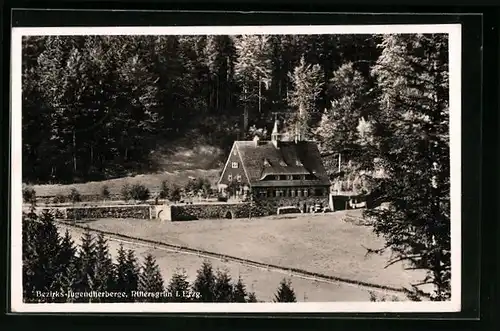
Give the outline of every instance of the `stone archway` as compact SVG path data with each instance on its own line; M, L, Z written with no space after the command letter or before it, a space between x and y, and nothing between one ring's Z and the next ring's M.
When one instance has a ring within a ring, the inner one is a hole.
M231 212L233 211L228 211L226 212L225 213L224 218L229 219L233 219L234 217L233 213Z

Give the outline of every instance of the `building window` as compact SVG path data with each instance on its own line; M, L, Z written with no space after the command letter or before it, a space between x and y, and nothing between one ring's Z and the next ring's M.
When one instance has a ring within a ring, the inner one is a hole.
M295 191L293 188L290 193L291 193L291 197L295 197Z
M239 183L241 180L241 175L237 175L236 178L236 179Z
M303 165L300 160L296 160L296 166L303 166Z
M228 180L231 181L232 181L233 178L231 174L228 175Z
M232 165L233 170L234 169L238 168L238 162L232 162L231 167Z
M309 192L308 193L308 189L304 189L304 197L307 197Z
M233 154L234 155L236 156L237 155L237 151L235 148Z
M293 176L291 175L287 175L287 180L293 180Z
M284 167L288 166L287 165L284 161L280 161L279 164Z
M300 180L300 175L293 175L292 178L293 176L293 180Z

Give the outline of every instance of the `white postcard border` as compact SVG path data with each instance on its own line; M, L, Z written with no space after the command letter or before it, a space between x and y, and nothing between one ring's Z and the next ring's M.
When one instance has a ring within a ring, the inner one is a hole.
M73 27L12 28L11 51L11 196L11 311L16 312L35 312L54 313L58 312L121 313L155 312L160 313L311 313L343 312L347 313L378 312L459 312L461 307L461 71L461 24L423 25L331 25L279 26L204 26L182 27ZM386 34L389 33L445 33L449 35L450 128L451 196L451 246L452 252L451 301L443 302L338 302L260 303L94 303L90 304L60 303L47 304L23 303L22 272L22 146L21 142L22 136L22 37L32 35L210 35L279 34Z

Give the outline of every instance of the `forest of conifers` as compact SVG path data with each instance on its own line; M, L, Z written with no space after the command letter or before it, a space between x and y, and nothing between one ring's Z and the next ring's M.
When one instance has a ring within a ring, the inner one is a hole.
M424 77L425 69L447 72L447 36L311 35L221 36L32 36L23 38L23 176L26 181L37 182L96 179L123 174L132 169L139 171L154 168L147 158L158 142L173 141L189 134L222 148L230 147L234 139L248 139L248 128L271 128L274 111L285 121L294 121L299 107L307 116L310 137L323 142L322 149L342 148L342 144L353 144L361 116L366 121L374 120L372 115L379 109L377 100L392 91L382 91L392 78L395 90L401 78L413 72ZM433 56L444 65L436 67L431 63L412 61L412 57L425 59ZM406 63L386 59L391 54L410 60Z

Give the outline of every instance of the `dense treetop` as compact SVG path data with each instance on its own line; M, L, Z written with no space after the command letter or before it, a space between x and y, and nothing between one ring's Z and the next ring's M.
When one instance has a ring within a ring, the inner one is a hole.
M125 174L127 170L144 170L155 167L149 161L149 153L154 150L157 144L191 135L219 147L228 148L234 139L247 139L249 127L263 128L272 126L273 112L286 113L278 115L285 121L294 121L300 109L311 126L315 127L324 109L330 107L331 101L344 91L335 86L344 74L335 74L336 70L350 62L347 68L362 78L362 82L371 81L367 63L374 63L381 51L377 47L380 37L361 35L313 35L223 36L32 36L23 38L23 166L25 181L72 181L76 179L92 179Z

